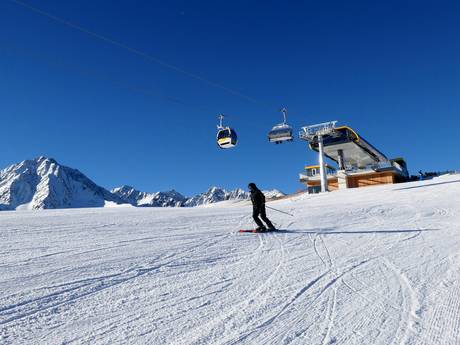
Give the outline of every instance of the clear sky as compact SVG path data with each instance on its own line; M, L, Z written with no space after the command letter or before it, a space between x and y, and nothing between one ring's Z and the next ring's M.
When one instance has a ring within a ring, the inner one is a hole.
M0 0L0 96L1 140L0 167L42 155L53 157L60 163L79 169L105 188L128 184L145 191L175 189L187 195L198 193L213 185L229 188L244 187L252 180L263 188L277 188L290 193L302 187L297 178L304 165L317 162L317 156L300 140L278 146L267 142L267 131L283 119L277 109L288 107L290 123L297 129L304 125L333 120L351 126L389 157L405 156L411 172L460 168L459 140L460 108L460 1L249 1L245 0L155 1L140 0L94 1L23 0L29 5L162 60L178 68L241 93L243 97L146 59L32 11L10 0ZM217 114L228 114L226 121L239 132L239 144L235 149L221 150L215 144Z

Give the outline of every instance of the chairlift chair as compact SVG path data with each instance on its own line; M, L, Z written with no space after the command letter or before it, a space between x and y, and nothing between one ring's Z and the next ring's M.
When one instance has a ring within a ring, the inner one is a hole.
M293 130L291 126L287 124L287 109L284 108L280 110L283 113L284 121L283 123L275 125L269 133L268 136L269 142L273 142L276 144L280 144L287 141L293 141Z
M223 120L224 116L223 115L219 115L220 122L218 126L216 127L218 128L217 137L216 136L218 146L222 149L227 149L236 146L237 142L237 135L235 130L227 126L225 128L223 125Z

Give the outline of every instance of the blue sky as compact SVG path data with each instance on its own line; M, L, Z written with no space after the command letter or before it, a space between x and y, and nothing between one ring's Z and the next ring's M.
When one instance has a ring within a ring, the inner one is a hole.
M2 142L0 167L43 154L85 173L97 183L108 188L128 183L144 191L176 189L187 195L198 193L213 185L229 188L244 187L252 180L264 188L278 188L290 193L302 187L297 178L304 165L317 162L317 156L300 140L284 145L270 145L265 137L269 129L281 120L280 107L288 107L290 123L296 127L332 120L351 126L389 157L405 156L411 172L460 168L458 133L460 110L460 2L456 1L166 1L45 1L27 0L27 4L156 57L170 64L248 96L249 100L160 65L31 11L10 0L1 0L0 5L0 107ZM228 114L226 122L236 129L241 141L233 150L219 150L214 142L218 113Z

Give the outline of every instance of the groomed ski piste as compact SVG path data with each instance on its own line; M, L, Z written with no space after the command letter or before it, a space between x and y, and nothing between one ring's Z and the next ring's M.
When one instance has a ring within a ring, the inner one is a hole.
M240 234L239 229L252 228L251 207L247 202L224 202L213 206L190 208L115 208L0 212L0 344L327 344L460 344L460 174L425 181L348 190L316 195L300 195L267 204L291 214L295 217L269 210L268 215L282 231L263 234Z

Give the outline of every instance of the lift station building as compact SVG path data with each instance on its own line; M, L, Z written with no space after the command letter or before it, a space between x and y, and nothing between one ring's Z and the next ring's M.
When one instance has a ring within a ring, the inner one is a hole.
M332 133L322 137L323 145L324 155L333 161L337 163L338 169L326 164L327 179L329 191L340 189L353 188L384 184L403 182L408 179L408 172L405 160L401 158L389 159L351 128L347 126L335 127ZM300 180L307 188L309 193L314 193L319 192L321 188L320 169L319 165L305 166L305 172L300 173ZM309 142L309 145L312 150L319 151L317 139Z

